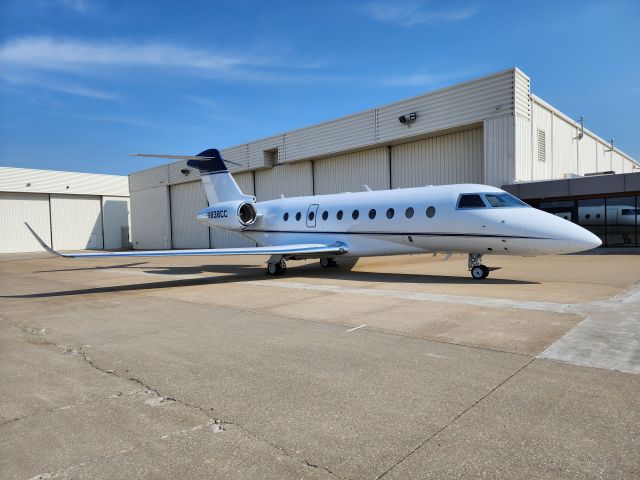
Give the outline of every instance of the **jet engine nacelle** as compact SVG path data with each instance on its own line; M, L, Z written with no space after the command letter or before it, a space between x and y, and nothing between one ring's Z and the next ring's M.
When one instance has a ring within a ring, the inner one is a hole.
M202 211L197 214L197 220L210 225L227 230L242 230L251 225L256 221L257 215L254 203L241 200L234 200L215 204Z

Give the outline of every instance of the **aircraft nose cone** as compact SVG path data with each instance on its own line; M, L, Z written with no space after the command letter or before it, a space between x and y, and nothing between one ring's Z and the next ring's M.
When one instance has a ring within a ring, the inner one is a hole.
M576 225L576 227L572 233L568 238L568 252L573 253L589 250L600 246L602 243L601 239L589 231Z

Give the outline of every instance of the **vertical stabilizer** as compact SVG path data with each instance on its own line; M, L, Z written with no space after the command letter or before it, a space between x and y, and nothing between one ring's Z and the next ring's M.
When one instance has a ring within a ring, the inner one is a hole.
M201 158L188 160L187 165L198 169L200 173L206 196L210 205L222 202L237 200L253 202L255 197L243 194L227 168L217 149L209 149L202 152L196 156Z

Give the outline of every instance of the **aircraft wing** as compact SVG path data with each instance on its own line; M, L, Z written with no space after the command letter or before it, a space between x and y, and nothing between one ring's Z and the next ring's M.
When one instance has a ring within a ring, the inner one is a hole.
M52 249L40 238L30 226L25 222L26 226L44 249L51 254L68 258L128 257L150 257L173 256L211 256L234 255L270 255L303 256L340 255L348 252L348 248L342 241L329 244L312 243L308 244L294 244L264 247L234 248L208 249L168 250L157 250L147 251L139 250L115 252L101 252L61 253Z

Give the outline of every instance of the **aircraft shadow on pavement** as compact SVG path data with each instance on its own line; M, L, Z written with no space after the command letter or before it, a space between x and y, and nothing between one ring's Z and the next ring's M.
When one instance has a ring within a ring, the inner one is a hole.
M140 269L146 274L171 275L193 275L207 273L215 273L220 275L194 278L168 280L110 286L16 295L2 295L0 298L40 298L120 292L140 291L167 288L176 288L207 285L226 284L267 279L264 266L246 265L216 265L165 267L141 267L136 264L94 267L85 269L127 268ZM321 269L318 264L308 265L290 266L287 270L287 274L279 278L286 279L297 274L303 277L379 283L416 284L472 284L478 281L466 276L421 275L413 274L357 271L349 271L339 268ZM482 284L497 285L528 285L539 284L539 282L520 280L488 278L481 281ZM71 271L79 269L68 269Z

